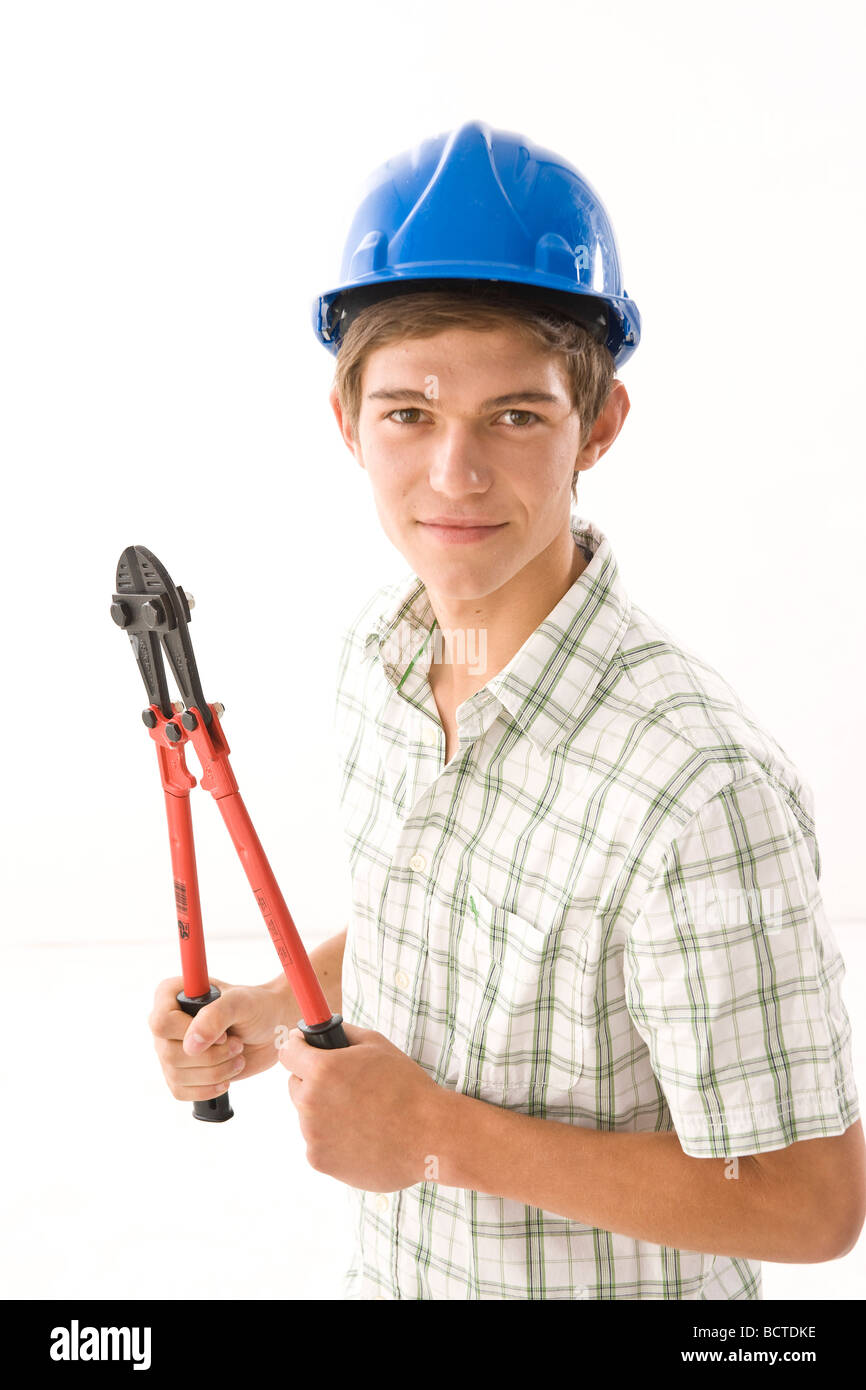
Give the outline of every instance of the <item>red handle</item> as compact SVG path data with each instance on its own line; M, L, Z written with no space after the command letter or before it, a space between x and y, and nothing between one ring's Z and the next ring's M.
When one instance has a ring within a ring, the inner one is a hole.
M207 967L189 796L190 789L197 783L186 766L182 742L172 744L167 741L163 731L168 722L156 707L152 707L161 722L149 732L156 743L161 779L164 791L169 833L184 992L190 999L206 995L210 987Z
M179 719L167 720L158 706L150 706L158 722L149 731L157 747L168 815L176 893L185 993L192 998L206 994L209 990L189 802L189 790L196 782L186 767L183 746L187 739L191 742L202 766L201 786L215 798L261 911L286 976L300 1006L305 1024L313 1027L331 1022L331 1011L240 794L229 760L230 749L213 706L209 706L213 718L209 728L195 709L186 713L194 716L195 726L189 730ZM169 724L181 736L172 742L165 732Z
M217 803L255 896L287 978L299 1003L305 1023L311 1024L326 1023L331 1017L331 1010L316 976L247 811L239 790L217 797Z

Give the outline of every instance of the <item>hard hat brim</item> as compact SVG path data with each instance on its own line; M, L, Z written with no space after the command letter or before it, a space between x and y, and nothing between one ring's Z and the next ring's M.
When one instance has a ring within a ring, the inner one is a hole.
M640 317L636 305L626 296L599 295L588 289L578 289L560 277L538 271L530 280L525 271L509 265L476 267L463 263L414 266L411 272L401 271L378 272L338 286L317 297L312 304L313 327L320 340L335 356L352 319L364 308L381 300L423 290L442 290L450 284L456 291L484 300L496 299L498 292L503 299L520 300L549 307L583 324L597 340L606 344L618 368L632 355L640 340Z

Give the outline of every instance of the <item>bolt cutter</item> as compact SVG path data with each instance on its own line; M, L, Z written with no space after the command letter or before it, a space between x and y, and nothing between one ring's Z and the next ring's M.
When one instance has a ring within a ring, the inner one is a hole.
M177 999L184 1012L193 1016L221 993L208 979L189 795L196 782L185 764L185 745L190 742L202 767L201 786L214 797L238 854L289 983L304 1014L297 1024L309 1045L328 1049L348 1046L340 1015L332 1015L240 794L229 760L230 749L220 722L225 707L205 701L188 630L194 599L172 581L165 567L150 550L138 545L125 548L118 563L111 613L115 623L127 633L148 694L149 706L141 715L156 748L167 813L183 980ZM227 1093L192 1105L195 1118L223 1122L234 1114ZM183 699L170 700L161 650L163 647Z

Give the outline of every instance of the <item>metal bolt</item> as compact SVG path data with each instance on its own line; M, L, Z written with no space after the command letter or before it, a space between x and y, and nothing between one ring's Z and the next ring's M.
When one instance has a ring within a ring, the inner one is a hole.
M177 743L181 741L183 737L182 732L175 723L170 722L166 724L165 733L168 740L173 743Z
M157 599L147 601L142 605L141 612L142 619L147 626L153 628L165 623L165 614L162 605Z
M225 711L225 708L223 704L214 701L212 708L219 718L221 718Z
M112 604L110 611L112 618L119 627L124 628L128 625L131 619L131 615L127 604L121 601Z
M191 612L195 606L195 600L193 595L187 591L183 589L184 597Z
M157 717L152 709L148 708L142 712L142 719L145 725L149 728L155 728L158 722Z
M182 715L181 722L188 731L192 731L198 727L198 720L194 712L188 711Z
M177 700L172 702L172 708L175 713L181 713L185 707L183 701Z

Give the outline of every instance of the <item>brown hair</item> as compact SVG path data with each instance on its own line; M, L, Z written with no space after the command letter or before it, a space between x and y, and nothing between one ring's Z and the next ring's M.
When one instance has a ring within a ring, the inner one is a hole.
M338 352L334 383L344 417L355 436L360 415L362 371L367 357L376 348L399 339L426 337L453 327L490 331L506 322L517 325L536 343L551 353L562 353L573 406L581 423L579 447L583 447L611 390L615 370L612 355L585 326L551 309L512 298L497 285L496 292L468 301L465 293L443 289L401 293L361 309L350 320ZM578 472L573 473L572 497L576 499Z

